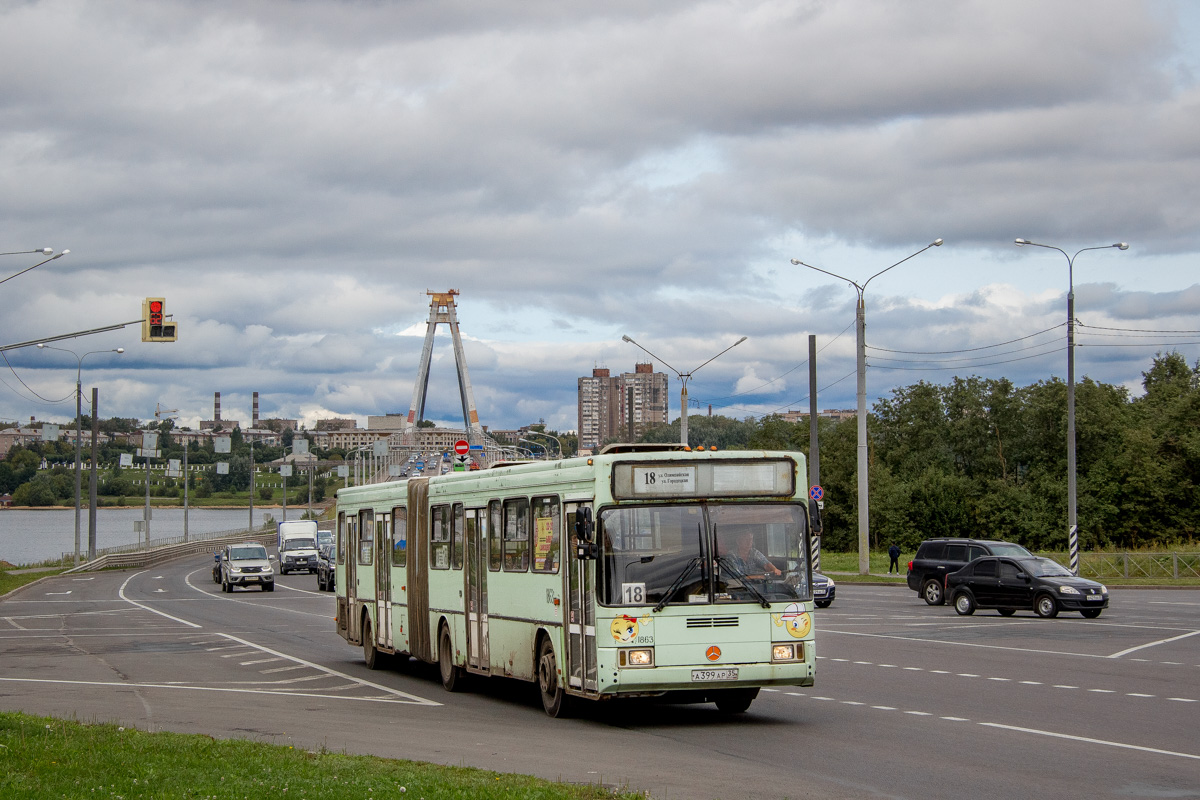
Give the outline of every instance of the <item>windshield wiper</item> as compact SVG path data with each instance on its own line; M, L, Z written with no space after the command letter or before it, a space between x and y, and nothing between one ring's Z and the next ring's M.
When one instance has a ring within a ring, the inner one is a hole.
M691 573L701 562L700 557L693 557L688 563L685 568L669 588L657 605L653 609L656 613L661 611L683 584Z
M743 587L756 597L763 608L771 608L770 603L764 595L750 582L750 577L734 566L732 562L728 560L726 556L722 555L717 557L718 564L723 566L742 582Z

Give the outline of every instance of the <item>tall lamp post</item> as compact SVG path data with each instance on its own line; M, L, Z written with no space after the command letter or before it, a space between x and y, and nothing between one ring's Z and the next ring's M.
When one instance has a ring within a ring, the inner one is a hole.
M8 253L0 253L0 255L33 254L46 255L50 257L38 263L24 269L10 276L0 279L0 283L6 282L30 271L40 266L70 253L70 250L64 250L52 256L53 248L43 248L39 250L10 252Z
M1120 242L1109 245L1082 248L1072 256L1057 246L1038 243L1026 239L1018 238L1013 241L1018 246L1032 246L1055 250L1063 254L1068 262L1067 331L1067 416L1068 480L1068 538L1070 569L1073 574L1079 574L1079 556L1077 514L1077 482L1075 416L1074 344L1074 317L1073 262L1084 251L1115 248L1124 251L1130 247L1126 242Z
M111 352L123 354L124 348L86 352L81 355L69 349L50 346L45 344L37 344L39 349L55 350L68 353L77 358L77 382L75 391L77 402L75 450L75 519L74 566L79 566L80 562L81 540L81 503L82 485L81 474L81 372L83 359L90 355Z
M549 460L549 453L547 445L543 442L539 442L524 438L519 438L518 441L525 442L539 447L543 449L543 458Z
M681 414L680 418L681 424L681 444L688 446L688 435L687 416L688 404L687 383L696 372L722 355L745 341L748 337L744 336L700 365L689 372L680 372L627 335L623 335L621 340L635 345L657 360L677 375L681 381Z
M943 239L938 238L925 247L871 276L861 284L845 277L795 259L790 259L793 265L805 266L816 271L847 281L857 292L856 321L857 367L857 415L858 531L859 574L869 574L869 512L866 389L865 326L864 293L871 280L929 249L943 244Z

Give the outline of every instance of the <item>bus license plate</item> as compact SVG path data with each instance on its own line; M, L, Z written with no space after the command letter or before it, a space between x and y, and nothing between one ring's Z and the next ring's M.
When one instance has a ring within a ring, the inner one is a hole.
M717 681L738 680L738 668L726 668L724 669L693 669L691 675L692 682L703 681Z

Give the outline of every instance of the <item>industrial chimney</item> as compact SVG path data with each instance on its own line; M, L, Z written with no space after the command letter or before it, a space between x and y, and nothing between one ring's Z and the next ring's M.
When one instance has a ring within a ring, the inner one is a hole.
M259 428L259 392L253 392L252 397L252 421L251 428L255 429Z
M214 422L220 422L221 420L220 392L214 392Z

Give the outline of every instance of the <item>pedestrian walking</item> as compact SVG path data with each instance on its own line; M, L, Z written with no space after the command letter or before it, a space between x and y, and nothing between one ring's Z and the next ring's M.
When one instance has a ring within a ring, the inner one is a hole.
M897 574L899 574L899 562L898 560L901 552L899 547L894 543L892 543L888 550L890 561L888 572L890 575L894 566Z

